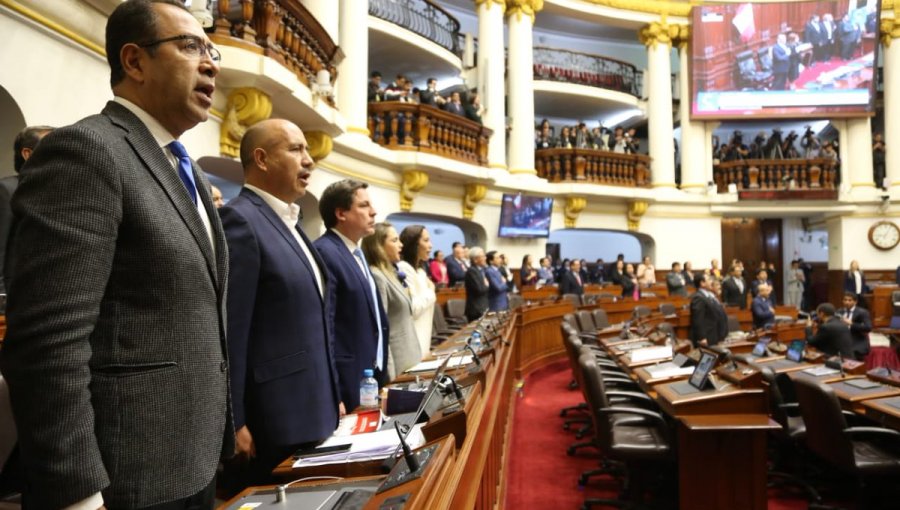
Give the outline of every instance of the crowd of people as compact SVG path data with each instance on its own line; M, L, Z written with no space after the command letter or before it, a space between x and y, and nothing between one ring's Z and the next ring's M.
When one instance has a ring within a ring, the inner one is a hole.
M368 88L368 102L395 101L433 106L482 124L482 116L484 112L477 89L473 89L462 92L454 89L445 97L438 91L436 78L428 78L423 88L414 87L411 80L403 74L398 74L394 80L386 86L382 86L382 73L375 71L370 74L367 90Z
M741 130L735 130L727 143L722 144L716 134L712 138L714 159L720 162L738 161L746 159L800 159L827 158L839 163L838 140L831 140L822 142L808 125L802 136L792 130L785 136L780 128L774 128L769 136L764 130L759 132L748 145ZM883 142L880 149L883 151Z
M564 126L560 128L558 135L556 128L545 118L535 129L535 149L558 148L585 148L603 150L607 150L618 153L638 153L640 146L640 142L636 137L636 128L625 129L619 125L611 131L601 124L591 129L582 121L573 126Z

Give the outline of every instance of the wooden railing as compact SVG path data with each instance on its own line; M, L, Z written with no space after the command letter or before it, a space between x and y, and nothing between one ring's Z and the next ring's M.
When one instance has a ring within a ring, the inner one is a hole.
M336 77L332 62L338 47L312 14L297 0L218 0L216 15L216 29L211 38L215 44L239 47L260 53L277 61L295 73L300 81L308 86L320 69L330 70L333 81Z
M735 184L738 190L770 191L793 190L819 190L832 191L836 190L837 171L835 161L827 158L815 159L780 159L772 160L750 159L720 163L714 166L714 179L719 193L727 193L730 184Z
M456 114L450 113L428 105L390 101L369 103L368 116L368 127L372 140L382 146L395 150L407 150L431 153L467 163L484 166L488 164L487 156L488 144L492 131L478 123Z
M586 182L618 186L635 187L648 187L651 179L650 168L650 159L647 155L617 153L595 149L552 148L535 150L535 164L538 176L546 179L551 182Z

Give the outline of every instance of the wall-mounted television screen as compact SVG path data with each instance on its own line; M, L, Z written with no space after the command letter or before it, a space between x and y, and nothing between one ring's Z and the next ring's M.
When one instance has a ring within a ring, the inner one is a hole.
M742 3L695 6L692 12L692 57L690 67L692 90L692 117L696 119L730 119L760 117L845 117L873 115L880 12L879 0L841 0L829 1Z
M504 194L502 200L499 230L499 237L549 237L553 200L549 197L526 196L521 194Z

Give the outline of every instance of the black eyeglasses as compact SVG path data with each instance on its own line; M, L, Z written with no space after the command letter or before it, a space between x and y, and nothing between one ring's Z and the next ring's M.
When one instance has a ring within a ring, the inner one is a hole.
M211 60L217 63L221 61L221 53L214 47L206 43L199 37L195 35L184 34L167 38L161 39L137 45L142 48L146 48L159 45L166 42L187 41L180 49L184 55L194 58L199 58L207 54Z

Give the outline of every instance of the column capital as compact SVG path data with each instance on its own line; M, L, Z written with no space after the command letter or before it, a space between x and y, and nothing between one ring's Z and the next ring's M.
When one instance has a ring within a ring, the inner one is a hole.
M664 22L651 22L638 31L639 40L649 48L656 48L657 44L662 43L668 46L672 45L679 32L679 25L670 25Z
M506 14L510 17L514 15L520 20L523 14L529 17L533 24L536 13L543 9L544 0L506 0Z
M329 155L333 149L333 140L331 136L322 131L309 131L304 133L307 140L309 154L316 163Z
M241 139L248 128L257 122L267 119L271 115L272 109L271 98L259 89L251 87L246 87L233 90L228 96L226 113L220 129L220 155L238 159Z
M429 177L426 172L417 170L407 170L403 172L400 196L400 209L405 212L409 212L412 208L413 202L418 192L425 188L429 181Z
M683 25L669 25L669 32L673 42L679 49L686 49L691 40L691 29L690 25L685 24Z
M890 47L893 39L900 38L900 22L894 18L882 18L879 25L880 31L880 38L882 45L886 48Z
M637 200L629 203L626 215L629 231L638 231L641 218L646 212L649 206L647 201Z
M480 201L485 197L487 190L487 186L483 184L473 183L465 185L465 193L462 200L463 210L462 212L463 218L470 220L473 218L475 208Z
M490 9L492 5L496 4L501 10L501 12L505 12L506 8L506 0L474 0L475 6L476 6L476 10L483 5L485 5L487 9Z
M586 206L586 197L571 196L566 199L564 211L566 228L575 228L577 220L580 214Z

